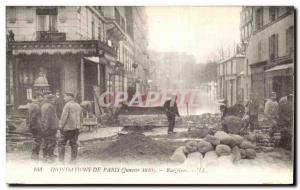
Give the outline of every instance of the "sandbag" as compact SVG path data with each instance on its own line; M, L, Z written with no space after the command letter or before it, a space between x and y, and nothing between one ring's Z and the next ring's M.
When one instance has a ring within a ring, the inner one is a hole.
M206 152L203 159L203 165L204 167L211 166L209 167L214 167L218 166L219 162L218 161L218 156L216 152L214 151L208 151L210 152Z
M185 146L180 146L182 147L177 148L174 152L172 156L169 158L173 161L179 162L183 163L184 162L186 158L185 153L186 152L185 148L186 150Z
M227 132L230 133L235 134L239 134L242 128L244 128L245 124L245 120L244 122L240 117L234 116L227 116L223 118L222 125L225 126L226 126Z
M235 143L235 145L240 145L244 140L244 138L242 136L234 134L230 134L230 136L234 139Z
M248 148L252 149L255 149L257 147L255 145L250 142L246 140L244 140L239 146L240 148L245 149L250 149Z
M245 151L246 155L246 158L250 159L254 159L256 157L256 153L254 149L248 148L250 149L246 149Z
M220 139L216 137L211 135L207 135L204 139L206 141L210 143L214 146L216 146L220 144Z
M216 148L216 152L218 156L223 156L230 155L231 153L231 149L228 145L220 144L221 145L217 145Z
M246 153L245 149L240 149L241 159L245 159L246 157Z
M202 166L202 162L203 158L202 154L198 152L193 152L195 153L190 153L184 162L185 167L192 168L200 168Z
M213 150L213 146L211 145L212 144L204 140L200 140L197 142L198 150L200 153L205 153L209 151Z
M235 146L233 147L231 153L232 151L233 161L234 163L240 160L241 158L241 154L240 150L238 146Z
M200 127L202 128L198 127L200 128L196 127L198 128L192 128L190 129L192 130L188 131L189 136L195 138L203 138L209 134L212 133L212 130L207 127Z
M199 151L198 150L198 145L197 141L188 141L185 145L187 153L191 153Z
M236 143L233 137L227 134L226 132L222 131L217 131L214 136L218 138L219 140L220 138L220 143L223 144L228 145L232 147L235 145L236 145Z

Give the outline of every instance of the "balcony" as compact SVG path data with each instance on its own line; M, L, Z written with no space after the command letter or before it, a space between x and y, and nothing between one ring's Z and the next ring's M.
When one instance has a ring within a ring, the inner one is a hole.
M47 42L52 41L66 41L66 33L53 31L37 31L37 41L43 41Z

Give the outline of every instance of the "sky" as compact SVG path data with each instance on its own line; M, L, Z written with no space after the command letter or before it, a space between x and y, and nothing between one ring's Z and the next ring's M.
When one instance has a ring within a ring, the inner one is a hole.
M149 48L152 50L166 52L171 51L186 52L195 56L197 63L204 63L210 59L210 58L219 48L231 46L240 41L240 34L239 27L241 7L146 7L148 18L148 23L149 29L148 33L149 43Z

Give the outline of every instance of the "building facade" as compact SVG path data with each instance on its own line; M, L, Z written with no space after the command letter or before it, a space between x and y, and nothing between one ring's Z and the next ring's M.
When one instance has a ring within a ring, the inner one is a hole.
M265 100L270 97L271 92L276 92L278 99L288 94L293 93L294 83L293 85L294 77L294 7L252 7L253 15L253 31L246 48L246 61L249 65L251 69L251 91L256 93L260 102L261 109L263 108Z
M218 63L218 99L222 99L227 100L227 106L231 106L238 103L244 103L246 99L245 95L246 93L246 87L245 82L246 84L245 68L244 59L245 61L245 56L241 54L237 54L233 56L222 61Z
M48 89L54 93L58 91L62 93L69 92L76 94L79 100L95 101L95 96L107 90L112 92L120 90L127 90L129 86L135 89L137 79L137 63L144 64L148 59L138 62L136 60L136 44L140 44L140 38L134 38L133 26L129 24L134 18L140 16L131 11L127 11L133 9L144 10L143 7L108 7L84 6L80 7L74 6L61 6L57 7L7 7L6 15L7 49L7 103L16 107L26 103L28 99L32 99L36 88L40 85L36 83L44 81ZM137 29L147 27L146 25L140 26L136 24ZM147 44L143 50L147 51ZM44 77L47 80L39 80Z

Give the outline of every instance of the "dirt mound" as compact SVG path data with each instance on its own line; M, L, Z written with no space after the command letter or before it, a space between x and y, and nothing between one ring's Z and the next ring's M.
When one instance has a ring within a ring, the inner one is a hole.
M103 159L127 159L132 160L149 159L153 159L164 160L169 159L169 156L171 156L174 150L168 146L161 142L156 141L151 138L144 135L140 133L134 132L124 135L120 136L118 140L114 142L103 151L102 156Z

